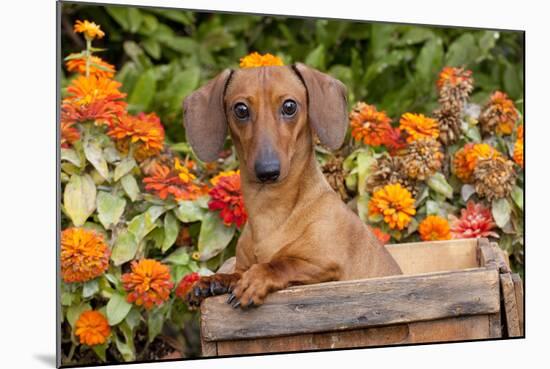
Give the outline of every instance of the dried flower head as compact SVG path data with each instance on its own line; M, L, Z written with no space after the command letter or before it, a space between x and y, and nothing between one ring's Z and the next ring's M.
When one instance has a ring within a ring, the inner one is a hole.
M410 142L402 156L402 160L403 168L407 176L414 179L423 181L432 175L441 168L444 155L441 148L441 144L433 138L426 138L424 139L420 139Z
M400 120L400 128L408 133L407 142L411 142L418 139L423 138L432 138L437 139L439 135L439 130L437 121L431 118L427 117L422 114L404 113Z
M519 117L519 115L512 100L510 100L506 94L500 91L497 91L492 94L489 102L483 109L480 115L479 121L481 126L482 133L487 134L496 133L500 135L507 135L511 134L516 123Z
M461 127L461 117L460 119L461 111L456 107L451 107L449 108L443 108L435 110L433 114L438 123L439 127L439 140L442 144L447 146L457 142L462 132Z
M89 75L97 77L106 78L113 78L115 73L115 67L96 56L91 55L90 59L89 68ZM85 55L81 54L70 54L66 59L66 67L69 72L74 72L82 75L86 75L86 65L87 61Z
M379 215L383 216L384 221L389 225L391 229L397 229L401 230L407 226L416 212L414 205L415 201L410 192L404 188L399 184L389 184L374 193L370 200L368 205L369 211L369 216L374 216Z
M210 210L220 210L219 214L226 226L230 226L234 223L237 227L241 227L247 220L247 214L244 205L244 201L241 189L241 185L240 172L238 171L233 174L229 175L225 173L217 176L216 183L214 186L209 192L211 198L208 204Z
M420 223L418 229L421 239L425 241L447 240L451 239L451 236L449 222L445 219L439 216L433 215L429 215Z
M461 149L456 152L453 161L453 167L455 175L465 183L470 183L472 180L472 176L479 159L483 159L500 156L500 153L490 145L485 143L468 143Z
M200 276L198 272L193 272L184 276L178 285L175 292L177 296L183 299L191 289L195 283L196 282L200 280Z
M459 218L453 215L449 215L451 222L451 233L455 239L464 238L493 237L498 238L498 234L491 230L496 227L492 217L491 210L481 204L477 204L472 201L469 201L466 208L461 210L461 217Z
M389 184L398 184L407 189L414 197L418 194L419 185L417 181L407 176L405 172L402 157L398 156L391 156L386 153L379 157L376 161L371 170L371 175L368 176L366 184L366 188L369 193L372 194L378 190Z
M524 147L523 128L523 124L517 128L517 136L515 144L514 143L513 156L514 162L520 166L522 169L524 166Z
M162 150L164 146L165 130L158 117L155 113L146 114L141 113L136 116L126 115L117 123L108 130L108 135L116 140L117 147L122 153L127 153L132 145L134 157L140 162L152 156L159 154Z
M240 68L249 68L267 66L284 66L282 59L269 53L262 55L257 52L253 52L240 59Z
M61 270L62 278L66 283L81 282L85 282L95 278L101 275L107 270L111 253L101 234L88 229L72 227L64 230L61 234Z
M470 93L473 91L473 84L472 71L459 67L450 67L446 66L440 73L437 83L439 94L439 103L445 110L452 109L456 109L461 110Z
M486 197L490 201L508 196L511 192L515 184L516 177L513 162L501 156L498 156L479 160L473 173L473 177L475 189L478 195L482 197Z
M82 312L76 321L75 326L75 334L81 343L90 346L100 345L106 342L107 338L110 336L111 330L106 317L99 311L90 310Z
M321 168L326 180L334 191L339 194L340 198L344 201L349 200L349 196L345 184L345 178L346 174L343 167L343 163L344 159L339 156L335 156L328 160Z
M135 304L139 306L143 305L146 309L150 309L155 305L160 306L164 301L168 300L173 284L171 280L169 268L165 265L154 259L142 259L138 261L132 261L131 266L131 272L123 274L121 278L124 289L128 292L127 301Z
M100 26L93 22L89 22L88 20L80 21L82 20L77 20L74 26L74 33L83 33L86 39L91 40L96 38L100 39L104 37L105 33L100 29Z

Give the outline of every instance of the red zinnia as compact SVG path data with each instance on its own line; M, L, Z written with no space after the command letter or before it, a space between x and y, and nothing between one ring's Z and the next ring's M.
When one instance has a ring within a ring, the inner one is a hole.
M199 281L200 280L200 276L198 272L194 272L189 274L182 278L176 289L176 295L181 298L184 298L186 295L191 289L195 282Z
M451 220L451 232L454 239L463 238L493 237L498 238L498 234L492 230L496 225L493 220L491 210L485 207L481 204L476 204L472 201L469 201L466 208L461 210L461 217L457 218L456 216L448 215Z
M234 223L237 227L241 227L247 220L247 214L244 206L244 202L241 190L240 172L238 171L233 174L229 175L222 174L217 176L217 180L215 185L209 192L211 199L208 204L210 210L220 210L220 217L222 218L225 225L230 226Z

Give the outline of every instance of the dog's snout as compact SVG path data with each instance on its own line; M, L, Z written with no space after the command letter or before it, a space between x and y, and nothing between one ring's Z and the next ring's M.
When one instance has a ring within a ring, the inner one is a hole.
M280 173L280 162L276 155L271 151L266 153L256 160L255 165L255 170L256 176L260 182L272 182L276 181L279 177Z

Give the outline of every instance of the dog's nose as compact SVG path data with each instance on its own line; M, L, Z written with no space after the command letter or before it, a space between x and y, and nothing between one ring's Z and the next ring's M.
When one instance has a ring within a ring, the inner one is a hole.
M280 162L276 159L272 159L268 161L257 161L255 164L255 172L258 179L262 182L272 182L277 180L280 174Z

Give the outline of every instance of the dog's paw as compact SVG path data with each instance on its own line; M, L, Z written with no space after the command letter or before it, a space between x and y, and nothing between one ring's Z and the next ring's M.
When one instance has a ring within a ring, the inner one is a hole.
M185 298L190 308L194 309L199 307L201 302L207 297L225 294L233 289L239 278L239 274L215 274L210 276L204 276L194 283L190 290L187 294Z
M235 288L231 291L227 300L227 303L232 305L235 308L240 307L244 309L262 304L269 293L277 289L283 288L284 287L277 288L272 274L266 264L256 264L243 274L240 280L236 283Z

